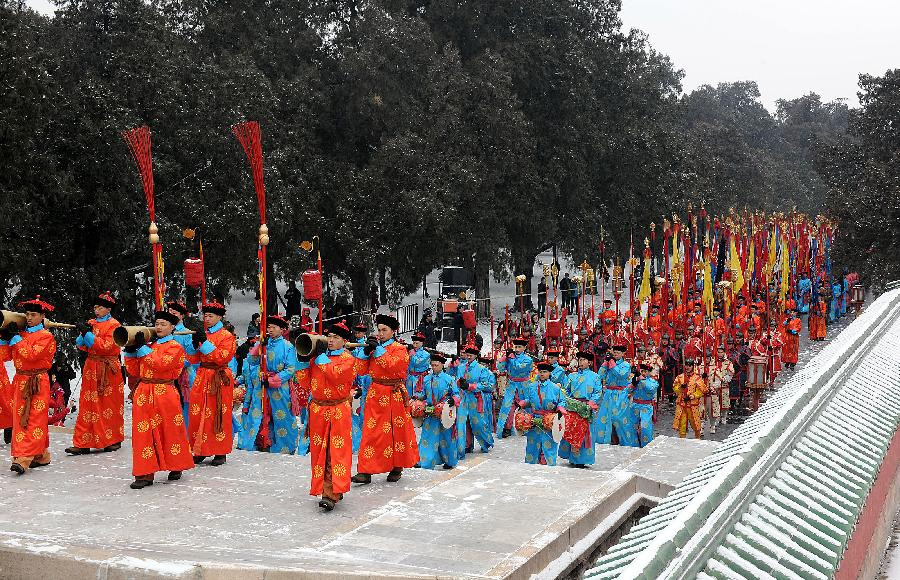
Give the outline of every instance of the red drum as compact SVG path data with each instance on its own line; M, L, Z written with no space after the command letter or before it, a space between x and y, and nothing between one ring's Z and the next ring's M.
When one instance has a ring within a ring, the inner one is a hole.
M476 329L477 324L475 312L474 310L462 310L463 325L465 329L472 330Z
M548 432L552 431L554 422L555 413L549 413L542 416L542 426L544 430Z
M425 402L420 400L412 400L410 403L410 413L411 417L416 418L423 418L425 414Z
M563 439L567 441L573 449L580 449L583 445L589 433L590 423L588 420L573 412L566 412L565 429Z
M531 429L533 425L533 415L524 411L517 411L515 414L515 419L514 421L516 431L524 432Z

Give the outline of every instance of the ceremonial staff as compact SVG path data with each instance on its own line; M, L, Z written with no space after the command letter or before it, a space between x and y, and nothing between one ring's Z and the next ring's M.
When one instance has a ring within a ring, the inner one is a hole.
M261 131L258 121L247 121L233 126L232 131L241 144L250 162L260 217L260 225L258 231L258 273L260 301L259 306L261 320L261 338L259 343L261 398L261 404L264 415L260 424L259 435L267 448L269 442L268 415L266 402L267 370L267 353L265 336L262 331L267 325L267 276L266 249L269 242L268 228L266 224L264 180L263 179L263 164L261 142Z
M164 277L164 268L162 256L162 248L155 219L155 205L151 150L151 139L149 127L141 126L121 133L129 148L141 174L150 220L150 225L148 230L152 256L152 266L154 278L154 297L155 311L163 310L165 292Z

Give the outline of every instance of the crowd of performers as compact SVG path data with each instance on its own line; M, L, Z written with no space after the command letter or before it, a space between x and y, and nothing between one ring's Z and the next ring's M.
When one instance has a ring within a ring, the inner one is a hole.
M508 325L486 350L477 345L474 332L457 355L425 348L426 335L416 332L407 343L399 340L397 318L382 314L375 318L373 336L368 325L340 322L327 329L327 345L308 356L299 356L288 336L289 322L279 315L268 316L264 341L267 361L260 371L260 341L255 339L241 373L237 373L235 335L224 327L225 305L214 300L203 305L203 330L186 331L187 307L175 300L156 313L151 341L139 332L120 353L112 334L121 324L111 315L116 301L109 291L96 296L93 319L78 326L77 348L86 351L78 415L68 455L118 451L124 438L125 397L132 402L132 440L133 490L153 485L155 472L167 472L170 482L209 457L211 466L222 466L233 448L310 455L312 474L310 492L330 512L354 483L370 484L373 474L386 473L389 483L399 480L405 467L452 469L477 446L487 454L498 440L517 431L526 437L525 462L555 465L559 456L579 468L594 464L596 443L641 447L652 441L659 405L671 400L675 407L673 427L683 438L690 428L697 439L726 421L735 402L747 399L751 410L759 406L759 395L783 368L797 364L803 315L807 315L810 340L824 339L824 322L846 315L852 273L829 296L821 285L818 294L818 310L805 291L779 304L760 291L749 304L741 293L727 312L719 302L704 316L699 289L688 289L684 303L663 302L659 290L650 298L646 316L632 320L628 311L616 314L610 299L594 322L567 326L559 337L523 322ZM0 359L13 361L17 373L10 384L1 372L0 422L14 458L10 469L18 474L50 464L49 439L53 400L48 373L57 343L43 322L54 306L38 297L21 303L27 326L7 325L0 334ZM753 360L763 361L763 379L752 378ZM557 312L552 302L546 314L552 323ZM352 455L357 454L357 473L351 477ZM799 289L807 288L807 277L800 277Z

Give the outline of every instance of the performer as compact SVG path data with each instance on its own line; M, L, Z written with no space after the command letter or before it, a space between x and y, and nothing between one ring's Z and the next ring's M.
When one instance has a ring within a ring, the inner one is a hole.
M695 372L694 359L686 358L684 362L684 372L676 377L673 386L676 398L677 405L672 427L679 433L679 438L686 438L688 423L692 427L696 439L702 439L702 431L700 403L707 390L707 386L703 379Z
M784 345L782 352L782 360L785 366L793 370L798 362L799 347L800 339L799 335L802 330L802 323L798 316L797 310L789 310L788 317L783 323L783 329L782 338Z
M423 381L430 368L430 359L431 355L424 349L425 336L420 332L416 332L411 338L412 346L408 371L408 376L406 380L406 388L411 397L423 392Z
M310 381L312 395L309 420L310 453L312 473L310 495L321 496L319 506L325 511L331 511L350 488L350 472L352 465L352 435L351 404L354 377L365 367L366 361L357 358L345 350L344 346L351 336L351 331L342 321L329 328L327 335L327 351L311 360ZM407 416L407 424L412 425Z
M357 375L354 381L354 399L359 399L359 407L353 412L353 432L352 436L353 440L353 453L357 455L361 442L362 436L363 418L366 398L371 382L371 377L367 374ZM352 328L354 335L354 342L359 343L365 343L367 338L368 328L364 323L358 323ZM362 354L362 347L357 347L354 354L358 351Z
M564 368L559 363L559 359L560 351L559 347L551 347L546 350L547 361L552 365L551 380L552 381L562 388L567 382L567 374Z
M409 358L407 348L396 341L394 336L399 327L399 321L392 316L380 314L376 316L377 338L370 338L366 345L353 354L364 362L357 368L357 374L367 374L371 376L372 383L368 390L364 418L364 426L357 465L358 473L350 480L355 483L369 484L372 474L388 472L387 482L396 482L401 478L403 468L412 467L418 462L419 457L415 433L408 407L408 394L405 387Z
M601 365L599 374L604 387L599 412L599 425L596 431L596 443L611 444L613 432L617 435L620 445L635 447L639 446L633 421L634 413L631 407L631 393L632 387L631 380L632 370L631 366L624 358L628 345L619 343L613 346L605 363Z
M302 356L298 355L295 370L295 375L292 382L293 386L297 391L296 395L292 399L292 405L295 398L297 402L297 407L294 411L297 418L299 435L299 441L297 447L297 455L305 455L309 453L310 446L309 427L309 406L311 398L311 385L310 368L311 356Z
M132 453L134 481L129 485L133 489L140 489L152 485L156 471L169 471L167 479L171 481L179 480L184 470L191 469L194 465L184 427L179 396L176 390L175 383L186 363L184 350L172 335L178 317L166 311L156 311L155 316L155 333L158 339L150 345L144 344L144 334L138 334L134 345L125 348L125 364L128 374L138 378L139 382L131 394L132 404Z
M578 430L585 433L579 444L576 438L574 443L568 438L562 440L559 445L558 456L567 460L575 467L582 468L595 463L594 441L596 436L599 416L598 412L602 394L602 383L599 375L591 369L594 358L593 352L579 351L577 356L578 370L566 377L564 389L566 399L572 399L584 405L567 404L566 425L567 435L570 430L569 422L585 423Z
M502 369L507 373L509 382L504 395L497 421L496 434L504 438L510 436L512 431L513 409L514 401L520 398L520 391L524 391L530 381L533 367L533 359L524 352L529 340L522 337L518 337L513 340L513 352L509 353Z
M50 395L50 381L47 373L51 367L56 350L56 342L52 334L44 328L45 315L54 311L54 307L39 296L19 303L20 308L24 308L27 326L21 333L16 322L12 322L3 330L2 345L7 346L16 370L12 383L14 419L12 427L12 439L11 454L13 459L10 469L20 475L24 474L28 469L48 465L51 460L49 449L48 410Z
M238 436L238 449L251 451L256 450L293 454L297 451L298 431L294 415L292 411L289 384L298 364L295 347L283 337L290 323L279 315L271 315L267 318L266 367L267 373L264 382L266 390L265 401L269 408L262 409L262 394L259 376L260 354L260 344L255 345L249 352L248 364L253 370L244 400L245 411L242 415L241 430ZM268 421L268 437L264 441L259 431L262 420Z
M75 426L72 446L65 449L66 453L74 455L90 453L90 448L99 448L106 452L119 450L124 437L124 381L121 368L120 349L113 340L112 333L120 324L110 313L117 302L108 290L95 298L93 307L95 318L77 326L79 333L76 343L78 349L88 353L83 369L78 415Z
M826 327L827 305L825 297L820 295L815 303L811 304L809 308L809 317L808 321L809 333L809 337L811 341L823 341L826 336Z
M199 365L191 391L189 437L195 463L199 464L209 456L214 455L211 465L220 466L226 462L226 455L231 452L233 444L232 416L233 388L233 375L229 363L235 357L236 341L233 334L224 329L222 319L226 311L224 305L216 300L203 305L204 321L206 332L198 331L193 336L193 344L197 351L196 359Z
M181 401L186 433L189 425L189 405L191 397L191 389L193 385L198 365L192 363L192 359L196 358L197 353L194 347L192 335L184 334L182 335L173 335L174 340L180 344L184 350L187 358L187 363L177 381L176 386ZM174 332L184 332L188 330L183 320L191 313L183 302L177 301L170 301L166 303L168 312L175 316L178 321L175 326Z
M640 446L644 447L654 439L654 424L653 420L654 410L654 402L658 394L659 382L650 374L653 369L652 365L647 362L641 362L639 366L640 377L635 377L635 383L633 403L634 419Z
M415 395L416 399L424 401L426 405L426 415L423 422L419 447L419 467L431 470L437 463L442 463L444 469L452 469L457 465L460 458L457 437L457 425L447 429L441 423L442 405L459 406L460 394L452 377L443 370L447 358L439 352L431 355L430 361L431 371L425 378L423 391Z
M715 359L710 358L705 361L704 374L709 388L704 398L706 416L709 426L709 432L712 434L716 433L716 428L719 424L724 425L727 421L727 414L730 408L730 385L734 372L733 363L728 359L724 344L717 347Z
M520 396L518 404L520 408L529 410L533 416L532 428L526 431L526 439L525 462L531 464L556 465L558 446L543 420L545 416L555 414L565 407L562 390L549 379L553 367L550 363L542 361L537 364L538 372L538 381L532 381Z
M466 432L470 429L477 440L483 453L487 453L493 445L489 424L485 419L486 402L490 401L493 388L490 382L490 371L480 364L477 359L480 352L479 348L474 344L470 344L463 349L463 358L455 370L455 375L460 392L461 400L457 415L459 456L464 457L465 453L473 451L474 441L471 448L467 446Z

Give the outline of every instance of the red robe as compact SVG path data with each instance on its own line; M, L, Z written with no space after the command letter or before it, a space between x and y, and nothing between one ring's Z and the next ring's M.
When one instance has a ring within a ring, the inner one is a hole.
M345 349L339 355L328 355L329 362L324 362L321 356L311 361L309 372L312 400L309 406L309 428L312 477L310 485L310 495L317 496L322 495L326 474L326 464L330 470L331 492L341 494L350 490L350 473L352 465L352 413L351 396L354 379L365 362L353 357Z
M811 340L815 340L826 337L826 326L827 306L825 302L818 302L820 303L811 305L808 319L809 329L809 336Z
M50 382L47 372L52 364L56 349L56 342L53 336L48 330L42 328L34 332L25 331L19 334L22 340L10 346L11 356L17 371L12 381L14 418L13 425L13 437L11 451L13 457L40 457L46 452L49 446L48 417L50 394ZM37 392L26 392L29 382L34 384L36 379ZM27 402L30 397L30 411Z
M84 448L103 448L124 441L124 382L121 372L120 349L112 339L112 332L121 325L114 317L102 322L92 319L88 322L93 328L94 341L92 347L78 346L89 354L84 365L78 415L73 436L73 446Z
M192 358L202 365L197 369L191 393L189 413L189 438L194 456L226 455L231 452L233 445L232 419L233 387L234 382L232 372L227 363L235 356L236 342L234 335L220 326L216 331L207 333L207 340ZM203 354L207 343L215 347L207 354ZM221 422L216 430L216 413Z
M4 362L11 360L11 350L9 346L0 341L0 429L12 428L14 422L13 403L13 393L12 386L5 368Z
M789 364L797 364L798 360L800 336L799 335L802 330L802 321L798 318L791 318L783 328L783 335L784 346L782 352L782 362Z
M126 355L125 362L126 370L130 376L139 377L140 381L132 394L133 399L132 418L132 444L133 476L148 476L158 471L183 471L194 467L193 459L185 432L181 403L175 383L184 368L185 352L181 345L170 335L148 346L144 346L133 356Z
M358 469L360 473L374 474L388 472L396 468L413 467L419 460L417 440L408 407L408 394L405 389L409 357L406 346L391 341L380 355L378 350L361 362L357 370L360 375L369 374L372 380L366 399L361 443L358 458Z

